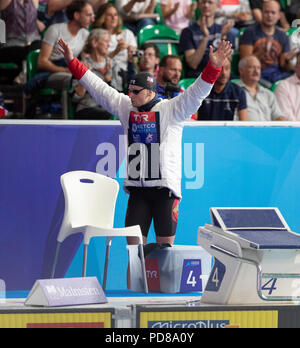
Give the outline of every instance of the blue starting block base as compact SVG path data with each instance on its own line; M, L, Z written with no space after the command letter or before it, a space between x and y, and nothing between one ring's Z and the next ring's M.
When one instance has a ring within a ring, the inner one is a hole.
M214 257L214 264L206 287L201 299L201 303L226 304L259 304L273 301L282 302L300 301L300 235L291 231L278 208L211 208L210 211L212 223L198 229L198 243Z

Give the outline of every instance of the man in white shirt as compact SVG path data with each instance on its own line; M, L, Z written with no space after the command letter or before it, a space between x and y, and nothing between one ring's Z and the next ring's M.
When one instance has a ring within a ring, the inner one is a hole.
M223 41L216 52L210 47L210 60L200 77L185 92L170 100L161 100L155 93L156 82L152 74L143 72L135 75L129 84L129 96L118 92L106 84L73 56L72 52L64 40L59 40L61 49L70 70L74 76L90 93L98 104L102 105L110 112L118 117L123 127L126 140L127 154L127 176L124 181L125 190L130 193L125 222L125 227L140 225L143 236L143 243L146 244L150 226L153 220L157 243L174 243L178 219L179 204L181 197L181 179L182 165L181 161L182 135L185 120L198 109L202 102L210 92L222 69L222 64L232 53L231 44ZM136 237L127 237L128 245L137 244ZM127 285L130 289L130 273L127 272Z
M298 53L297 59L297 63L295 69L295 74L289 78L280 82L275 91L275 95L277 99L279 105L281 109L286 116L288 121L300 121L300 61L300 53Z
M72 78L69 70L63 62L64 62L63 56L59 50L57 44L58 38L63 38L70 46L75 57L79 56L84 46L89 33L88 29L90 25L94 20L94 12L92 6L85 0L74 0L67 8L66 13L70 22L65 23L55 24L49 27L45 34L38 60L38 66L39 70L51 73L46 85L47 88L57 88L61 89L62 83L65 88L67 83Z
M170 100L161 100L155 93L156 83L154 77L148 73L139 73L129 82L129 96L119 93L105 83L74 57L71 50L64 41L60 39L60 44L69 68L73 75L104 108L119 118L124 130L127 148L127 176L124 181L125 190L130 192L126 222L126 226L141 225L145 245L150 225L153 218L158 243L166 243L173 244L176 230L178 215L178 207L181 197L181 178L182 166L181 161L182 133L185 120L198 109L202 102L209 94L222 69L222 64L232 53L230 42L222 42L216 52L210 47L210 60L200 77L185 92ZM127 241L131 244L136 244L136 241Z
M236 83L246 91L249 121L281 121L286 120L281 111L279 107L274 94L269 90L258 84L261 77L261 64L257 57L253 55L249 55L242 59L239 64L239 70L241 78L241 82Z
M87 0L76 0L66 7L66 14L69 20L69 22L51 25L47 30L44 37L38 60L38 68L43 74L42 80L46 81L43 87L57 89L62 91L62 102L63 117L67 119L67 87L71 80L72 76L64 61L63 56L58 48L57 42L61 37L69 44L75 57L79 56L89 35L88 29L90 25L94 20L94 12L93 8Z

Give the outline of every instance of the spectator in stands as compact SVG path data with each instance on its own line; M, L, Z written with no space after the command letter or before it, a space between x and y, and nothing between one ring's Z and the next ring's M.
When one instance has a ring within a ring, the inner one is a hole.
M98 76L106 82L111 85L112 80L111 69L111 61L108 55L108 51L110 40L110 36L108 31L103 29L95 29L91 31L83 51L89 55L83 59L83 63L87 66ZM75 116L78 119L110 119L110 114L103 107L96 103L92 97L83 86L79 84L77 80L75 82L75 90L73 96L73 101L77 104Z
M223 65L222 71L213 88L209 96L204 100L202 105L198 111L198 120L219 121L234 121L232 120L248 121L248 114L246 96L244 91L237 85L229 81L231 73L231 61L228 59Z
M239 63L239 69L241 80L238 84L245 91L247 98L248 111L249 117L249 121L278 121L285 120L279 107L274 94L269 90L259 84L260 79L261 75L261 64L257 57L253 55L244 57Z
M184 54L186 65L186 77L194 78L198 77L206 65L209 59L209 46L213 46L214 49L217 49L222 40L225 39L229 40L234 45L234 38L232 34L230 34L233 24L231 21L222 26L215 23L215 14L220 5L220 0L199 0L199 6L201 13L200 19L189 27L183 30L180 37L179 49L179 53Z
M141 51L141 56L139 60L139 71L142 72L147 72L151 74L156 78L157 78L158 73L159 69L160 57L160 51L158 47L153 43L145 43L140 47Z
M160 51L158 47L153 43L144 43L140 48L140 50L136 50L136 48L128 49L128 84L132 80L135 75L140 72L148 72L156 78L159 70L160 55Z
M6 43L0 50L0 63L14 63L18 65L18 73L21 73L15 81L19 83L23 83L26 77L22 73L22 62L26 60L27 55L30 51L41 48L41 40L39 32L39 26L40 24L37 17L38 0L19 1L20 0L0 0L0 9L2 18L6 24Z
M96 18L92 28L100 28L108 30L110 34L110 38L109 55L113 62L113 79L117 85L113 86L119 91L122 92L125 88L127 81L128 59L128 51L130 50L135 52L137 47L137 43L133 33L130 30L122 28L123 24L122 19L115 5L108 3L99 8Z
M191 0L161 0L160 2L162 10L162 14L164 18L165 24L175 30L180 35L183 29L189 26L190 20L194 18L197 4Z
M249 0L240 0L232 1L228 2L227 0L221 0L221 5L219 9L216 14L216 23L223 25L226 19L230 19L234 20L234 26L232 30L233 35L235 36L239 34L239 30L248 26L254 23L250 7Z
M180 89L178 86L179 81L181 77L182 71L182 63L179 57L174 55L167 55L162 58L160 63L159 68L157 79L157 85L156 92L158 97L164 99L171 99L175 97L180 93Z
M295 74L289 78L279 83L275 91L275 95L277 99L279 105L282 111L286 117L288 121L300 121L300 53L298 53L297 58L297 62L295 70Z
M252 14L254 18L257 23L261 23L263 19L263 12L262 14L263 3L269 0L250 0L250 5L252 12ZM289 30L290 26L288 22L283 8L281 4L277 1L280 7L280 16L276 23L276 25L279 21L279 23L284 31L285 31Z
M59 89L65 89L71 80L71 75L68 68L65 65L63 57L57 46L57 41L61 38L68 42L73 52L74 56L79 56L89 35L88 29L90 25L94 20L94 14L92 6L85 0L75 0L67 7L66 12L69 22L67 23L54 24L48 28L44 37L41 50L38 61L38 67L41 71L48 72L48 76L45 87Z
M73 0L41 0L39 3L38 13L38 17L44 24L46 28L53 24L67 22L68 19L65 13L65 10L69 4L70 5ZM93 7L95 11L100 6L104 4L109 0L89 0L89 2Z
M241 58L254 54L260 61L262 65L262 78L272 83L286 78L291 75L290 71L292 67L290 62L296 55L295 51L290 51L290 44L289 39L285 33L276 27L276 24L280 17L280 6L278 2L273 0L263 2L262 15L262 22L254 25L246 29L240 40L240 48Z
M36 92L41 88L53 88L62 91L62 104L63 116L67 118L67 95L66 91L72 77L60 51L57 44L58 40L63 37L69 44L75 56L79 56L84 46L89 33L88 29L90 25L94 20L94 12L92 7L87 0L75 0L67 7L66 12L69 22L60 23L51 25L47 30L44 37L40 53L38 59L38 66L39 72L29 81L24 85L24 90L27 95L35 96ZM27 105L27 115L35 105L40 102L38 92L36 97L31 98L31 106Z
M116 0L116 5L119 11L122 16L124 21L124 25L129 29L137 36L138 31L147 25L151 25L155 24L154 20L158 16L154 14L154 10L156 5L156 0Z
M156 81L157 81L156 88L156 92L158 97L162 99L172 99L185 91L178 86L181 77L183 68L182 63L179 57L175 55L165 55L162 59L159 65L159 69ZM197 115L195 114L190 116L193 120L197 120Z

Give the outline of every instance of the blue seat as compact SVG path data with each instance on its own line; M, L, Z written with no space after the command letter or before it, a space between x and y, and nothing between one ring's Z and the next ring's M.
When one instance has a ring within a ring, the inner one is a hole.
M255 209L235 208L228 209L224 208L213 208L211 213L213 225L224 229L235 235L235 236L251 243L252 248L259 249L300 249L300 235L290 231L290 229L277 208L259 208Z
M213 225L223 228L224 230L245 229L281 229L291 230L281 215L277 208L211 208L210 213L212 220Z
M300 235L295 234L284 230L235 230L234 233L236 233L239 237L252 243L253 247L260 250L267 249L300 249Z

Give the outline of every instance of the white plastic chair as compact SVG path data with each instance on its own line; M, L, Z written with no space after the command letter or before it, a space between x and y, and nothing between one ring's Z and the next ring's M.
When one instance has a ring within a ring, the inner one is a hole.
M114 237L121 236L138 237L139 243L140 259L143 273L144 287L146 293L148 293L143 247L143 241L140 226L135 226L123 228L113 228L114 220L115 206L119 189L119 185L117 181L108 177L96 173L85 171L72 171L61 176L61 183L65 199L65 211L63 221L57 239L57 246L52 271L51 277L54 277L60 246L65 239L72 234L79 233L83 233L84 239L84 254L83 261L82 276L85 277L86 273L88 247L91 237L106 236L106 252L103 282L103 289L106 290L106 285L109 255L111 241Z

